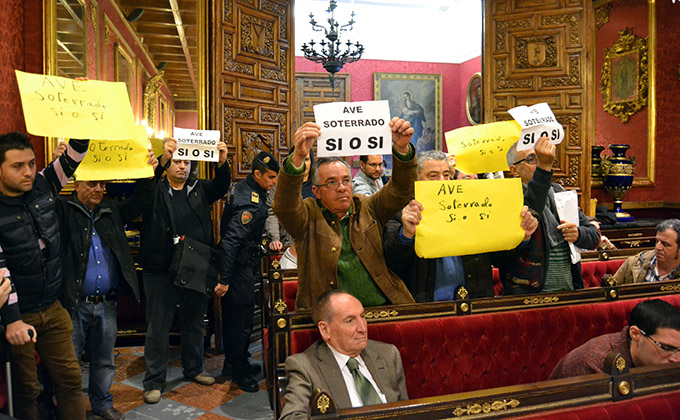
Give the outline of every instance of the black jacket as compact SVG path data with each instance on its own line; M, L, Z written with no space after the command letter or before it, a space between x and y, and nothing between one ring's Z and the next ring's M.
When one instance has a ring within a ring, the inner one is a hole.
M32 190L18 197L11 197L0 194L0 243L18 298L18 303L4 305L0 312L3 325L7 325L20 319L22 313L35 313L46 309L57 300L62 290L62 268L60 231L56 204L58 192L74 172L87 149L88 140L70 140L68 149L59 159L59 165L50 164L40 173L36 175ZM70 156L74 152L79 155Z
M169 269L172 255L173 241L174 234L170 218L171 204L171 188L166 178L159 181L150 207L144 213L141 234L140 264L145 269L164 271ZM187 188L187 200L195 215L195 221L200 225L202 234L194 239L206 244L213 244L212 224L210 214L210 205L221 198L227 193L230 183L230 165L226 162L219 167L215 168L213 180L188 180L186 184ZM163 171L163 167L159 165L157 169L157 175Z
M565 190L562 186L551 182L552 173L537 167L529 184L523 184L524 192L524 204L528 206L539 221L539 226L532 236L527 250L524 256L515 260L513 264L501 268L500 275L503 283L505 295L513 295L535 293L541 292L544 286L548 269L548 254L549 250L548 239L545 233L549 228L542 215L546 202L550 202L548 196L551 188L557 193ZM573 244L584 249L594 249L600 241L600 234L597 228L589 222L588 218L579 209L579 239ZM571 264L572 285L574 289L582 289L584 285L582 276L581 263ZM551 208L554 215L556 213L551 202Z
M140 296L139 284L133 259L123 225L130 223L145 211L151 203L156 183L154 178L138 180L133 195L125 201L103 200L94 210L94 225L99 236L110 248L117 262L120 280L116 288L116 293L131 295L139 302ZM89 251L92 237L92 219L88 208L78 200L75 191L70 199L59 197L60 220L63 244L65 251L63 270L64 285L60 301L69 312L75 311L82 289L85 275L87 271Z
M224 210L221 223L221 240L219 245L220 255L220 284L230 284L238 265L245 265L251 268L258 263L261 257L260 246L265 224L268 214L267 198L268 192L258 185L251 174L244 180L235 185L229 204Z
M426 259L417 256L413 244L403 244L399 242L399 233L402 227L401 218L401 211L385 225L383 235L383 251L388 268L393 271L402 279L417 302L434 302L434 296L436 272L436 258ZM461 256L465 275L465 286L471 298L494 297L494 286L492 272L492 259L493 253L486 253Z

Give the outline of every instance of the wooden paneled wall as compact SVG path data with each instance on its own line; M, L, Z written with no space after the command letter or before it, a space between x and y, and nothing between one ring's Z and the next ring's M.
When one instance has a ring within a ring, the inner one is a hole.
M592 29L588 23L593 20L591 2L586 0L485 0L484 82L485 102L485 121L507 120L511 118L506 111L516 106L547 102L553 110L558 120L565 127L565 139L558 148L553 179L565 187L578 190L582 195L582 208L587 209L590 193L590 141L588 137L594 118L588 93L592 88L590 68L592 59L590 54Z
M294 69L293 35L294 31L292 2L287 0L219 0L212 3L212 35L210 39L212 61L210 126L221 129L229 151L229 157L234 178L245 178L251 171L251 162L258 152L263 150L278 155L287 155L292 131L292 116Z

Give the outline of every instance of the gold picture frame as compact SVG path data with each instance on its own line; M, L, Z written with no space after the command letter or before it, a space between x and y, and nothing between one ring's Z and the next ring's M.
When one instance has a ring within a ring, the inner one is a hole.
M600 86L601 93L604 103L604 111L618 118L625 124L630 117L647 105L648 95L648 39L636 36L631 30L626 29L619 32L619 38L611 47L604 50L605 57Z
M482 99L482 77L480 72L476 72L471 78L466 89L466 116L471 125L477 125L482 123L483 112Z

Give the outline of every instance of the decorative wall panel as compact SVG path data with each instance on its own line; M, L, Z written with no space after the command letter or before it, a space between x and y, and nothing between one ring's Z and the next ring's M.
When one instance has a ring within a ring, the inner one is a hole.
M587 200L590 195L590 167L589 145L584 139L593 120L588 111L589 101L587 93L591 83L588 76L591 29L588 23L593 17L588 0L485 0L485 27L489 28L485 40L485 68L489 70L484 75L485 104L494 104L485 110L485 121L510 119L507 110L515 106L547 102L553 110L558 120L565 127L565 140L558 146L553 180L568 188L579 190Z
M297 100L295 120L295 126L299 126L309 121L314 121L313 106L318 104L342 101L347 102L351 101L350 96L350 75L341 73L335 75L335 86L333 90L327 73L307 73L297 72L295 78L296 85L295 96Z
M215 3L213 13L217 18L212 24L215 37L213 58L215 57L211 74L212 97L211 102L211 126L223 132L234 177L243 178L251 172L251 160L260 151L266 151L278 156L287 156L293 126L291 122L292 106L290 88L293 84L294 58L291 45L293 25L292 2L284 0L222 0Z

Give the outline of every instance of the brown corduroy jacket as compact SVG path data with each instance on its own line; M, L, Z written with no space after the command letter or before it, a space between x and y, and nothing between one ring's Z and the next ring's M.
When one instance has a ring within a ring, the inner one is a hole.
M273 208L278 220L294 240L298 255L298 290L296 300L296 309L311 309L316 299L326 291L337 287L337 273L342 241L340 228L336 222L325 220L319 201L313 198L302 199L301 195L302 175L296 176L285 173L284 164L279 173ZM387 268L383 254L382 233L385 223L407 204L414 195L414 183L417 177L417 161L415 157L409 161L402 161L393 155L393 175L391 180L377 193L369 197L359 194L353 196L353 209L350 218L350 241L355 252L373 279L391 303L396 304L415 302L413 298L400 278Z

